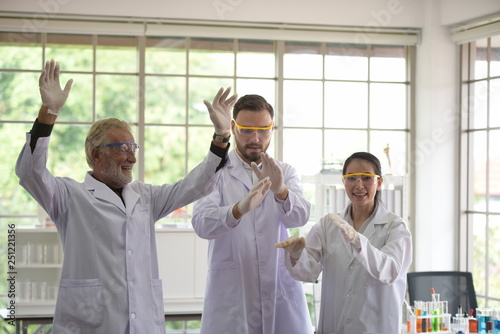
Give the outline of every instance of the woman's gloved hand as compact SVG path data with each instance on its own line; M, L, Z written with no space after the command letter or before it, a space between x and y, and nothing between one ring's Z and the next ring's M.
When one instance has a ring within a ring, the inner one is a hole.
M338 215L333 213L329 213L327 216L330 221L331 222L340 229L340 230L344 237L346 241L352 244L355 248L360 249L361 247L359 236L359 233L348 223L339 216Z
M277 248L282 248L289 253L292 258L296 260L300 258L302 252L306 245L306 241L303 237L293 236L292 236L287 239L281 242L276 243L275 246Z

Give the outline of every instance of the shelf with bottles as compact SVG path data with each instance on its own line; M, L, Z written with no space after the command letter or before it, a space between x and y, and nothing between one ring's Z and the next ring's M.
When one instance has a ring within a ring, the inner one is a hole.
M63 255L61 243L57 231L54 227L40 224L30 228L16 228L16 266L17 274L16 281L17 285L16 302L21 307L20 311L26 311L32 306L54 306L57 296L57 288L62 268Z

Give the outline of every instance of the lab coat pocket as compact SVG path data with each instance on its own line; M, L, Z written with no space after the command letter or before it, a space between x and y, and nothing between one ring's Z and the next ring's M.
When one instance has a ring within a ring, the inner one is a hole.
M146 237L149 238L150 232L151 219L150 210L150 206L140 205L139 204L138 209L141 219L140 221L141 223L140 229L144 232Z
M69 326L83 328L96 328L101 325L103 318L103 307L101 279L61 279L55 314L55 321L64 327Z
M152 293L153 307L153 320L155 325L163 325L165 317L164 310L163 300L162 279L152 279L151 282Z
M236 305L240 298L240 288L238 283L241 282L239 268L237 262L221 262L217 263L211 263L209 267L207 281L207 292L205 302L207 308L209 309L228 308Z

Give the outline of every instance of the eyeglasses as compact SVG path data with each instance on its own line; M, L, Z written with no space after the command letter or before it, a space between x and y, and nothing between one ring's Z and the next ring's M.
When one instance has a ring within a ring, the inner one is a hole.
M352 185L357 184L358 181L361 181L363 185L364 184L370 184L375 182L380 176L375 174L365 173L351 173L342 176L344 183L347 184Z
M259 135L266 136L270 134L272 129L273 129L274 124L272 121L269 126L265 127L247 127L239 125L235 120L234 122L235 124L239 133L242 135L250 136L251 135L255 132Z
M101 144L97 146L96 147L96 148L105 147L111 147L115 153L124 154L126 154L131 153L135 155L135 153L140 147L138 144L134 143L109 143L105 144Z

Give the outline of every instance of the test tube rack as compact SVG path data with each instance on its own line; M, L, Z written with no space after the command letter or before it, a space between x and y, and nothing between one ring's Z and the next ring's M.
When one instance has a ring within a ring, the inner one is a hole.
M409 334L426 333L439 333L443 334L448 333L452 334L451 327L451 314L442 314L438 315L419 315L421 316L413 315L410 316L408 332Z

